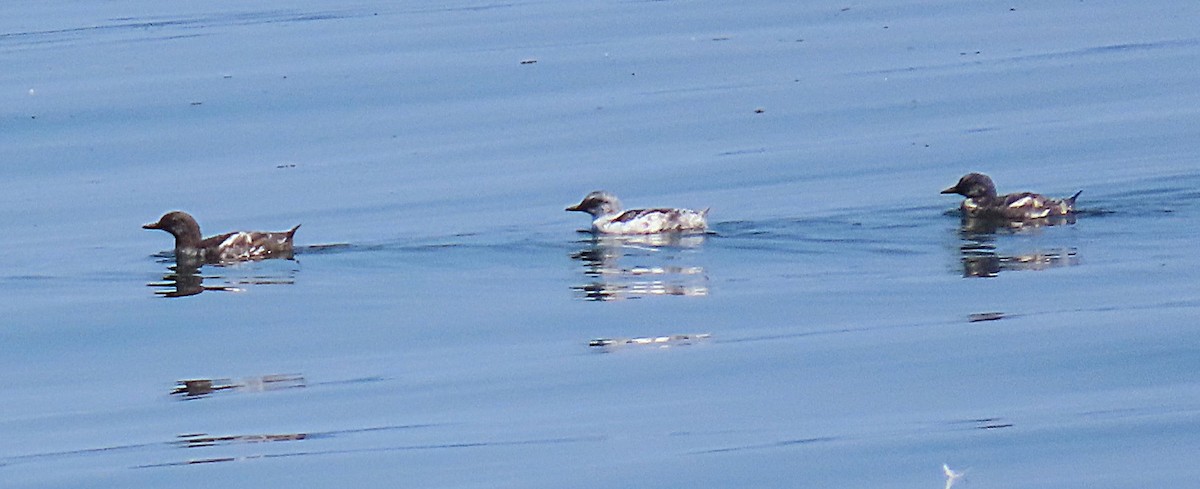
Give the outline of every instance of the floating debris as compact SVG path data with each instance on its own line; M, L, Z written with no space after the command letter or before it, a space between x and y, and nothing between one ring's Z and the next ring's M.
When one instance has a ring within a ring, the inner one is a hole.
M529 59L524 59L520 61L520 64L524 65L533 64L537 63L537 59L533 59L531 58Z
M304 377L297 374L275 374L269 375L244 378L236 381L229 379L189 379L177 381L176 387L170 395L181 395L188 398L201 397L223 390L234 390L244 392L260 392L292 388L299 388L307 386Z
M266 434L211 436L204 433L179 435L176 444L188 448L208 447L236 443L257 443L305 440L309 435L305 433Z
M173 395L184 395L188 397L207 395L219 390L231 389L236 386L230 384L222 385L217 385L217 381L206 379L193 379L191 380L185 380L177 381L176 388L170 393Z
M965 475L965 471L955 471L948 467L948 464L943 464L943 472L947 478L946 482L945 489L951 489L954 484Z
M1003 319L1007 316L1002 312L986 312L984 313L980 313L970 314L968 317L968 321L973 323L974 322L993 321Z
M589 341L589 347L610 351L621 347L647 347L668 348L674 346L685 346L707 340L712 336L708 333L700 334L681 334L665 336L626 338L600 338Z
M949 424L957 426L965 426L963 429L989 430L1011 428L1014 424L1002 418L994 417L982 418L954 421Z
M233 457L221 457L219 458L193 459L183 463L180 465L193 465L211 463L228 462L232 462L238 460Z

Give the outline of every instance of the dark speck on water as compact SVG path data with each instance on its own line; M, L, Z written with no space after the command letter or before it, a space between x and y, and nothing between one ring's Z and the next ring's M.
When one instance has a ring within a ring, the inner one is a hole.
M985 313L977 313L969 315L969 322L975 322L994 321L1003 319L1007 316L1001 312L987 312Z

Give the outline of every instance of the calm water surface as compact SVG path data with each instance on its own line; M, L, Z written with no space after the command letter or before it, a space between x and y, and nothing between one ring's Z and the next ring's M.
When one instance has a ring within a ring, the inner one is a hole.
M1182 487L1200 479L1200 378L1196 244L1200 238L1200 78L1194 2L1038 2L696 3L650 2L389 4L308 0L287 5L15 2L0 7L0 178L7 184L0 198L0 475L6 487L833 487L946 487L942 464L965 471L967 487ZM235 229L279 230L301 222L296 259L177 270L168 234L139 229L173 208L194 213L208 235ZM991 173L1002 191L1083 192L1077 221L994 229L958 220L955 199L937 193L970 170ZM711 207L712 232L699 236L592 239L584 216L562 210L596 188L612 189L631 206Z

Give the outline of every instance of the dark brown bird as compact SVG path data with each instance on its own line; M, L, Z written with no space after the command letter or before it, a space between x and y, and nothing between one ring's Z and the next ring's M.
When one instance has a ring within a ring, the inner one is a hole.
M284 232L249 232L243 231L226 233L203 239L198 224L192 216L183 211L173 211L164 215L156 222L143 225L143 229L160 229L173 235L175 239L174 251L177 261L200 263L221 263L272 258L291 258L293 254L293 237L300 224Z
M1026 192L998 195L992 180L986 175L979 173L971 173L962 177L956 185L942 190L940 194L958 194L967 198L960 204L965 217L1017 220L1030 220L1058 216L1066 216L1075 213L1075 200L1082 192L1081 190L1069 198L1057 199L1033 193Z

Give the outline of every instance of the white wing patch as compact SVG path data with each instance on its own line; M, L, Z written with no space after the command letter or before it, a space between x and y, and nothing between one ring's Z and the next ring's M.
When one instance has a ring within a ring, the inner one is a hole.
M239 232L231 235L218 246L221 248L227 248L246 247L250 245L252 241L251 234L244 232Z
M238 232L230 236L218 246L220 261L235 261L248 259L252 256L250 252L253 248L253 240L251 234L244 232Z
M1040 207L1040 201L1030 196L1025 196L1011 203L1008 207L1013 208L1019 208L1029 206L1036 207Z

